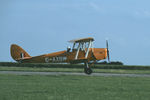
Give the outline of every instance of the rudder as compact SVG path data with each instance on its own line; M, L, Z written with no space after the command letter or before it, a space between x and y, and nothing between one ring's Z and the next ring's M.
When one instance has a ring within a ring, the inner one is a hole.
M15 44L12 44L10 50L11 56L13 59L17 61L17 60L22 59L26 57L31 57L26 51L19 46Z

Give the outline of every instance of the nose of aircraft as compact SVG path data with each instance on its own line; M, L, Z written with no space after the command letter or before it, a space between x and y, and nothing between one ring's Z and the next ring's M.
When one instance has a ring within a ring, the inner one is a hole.
M100 60L108 58L107 57L107 48L94 48L94 49L93 53L96 59L96 60Z

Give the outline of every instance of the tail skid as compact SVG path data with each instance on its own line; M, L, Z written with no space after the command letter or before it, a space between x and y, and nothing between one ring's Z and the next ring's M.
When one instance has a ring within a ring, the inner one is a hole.
M21 59L28 58L26 57L31 57L26 51L19 46L15 44L12 44L10 49L11 53L10 51L11 55L11 57L16 61L20 60Z

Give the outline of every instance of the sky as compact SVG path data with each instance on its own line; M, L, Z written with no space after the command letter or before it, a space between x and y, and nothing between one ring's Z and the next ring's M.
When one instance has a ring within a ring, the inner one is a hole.
M150 11L150 0L0 0L0 61L8 62L9 61L14 62L10 55L10 44L17 44L27 51L31 56L35 56L54 52L64 50L66 50L67 46L73 46L67 41L78 38L92 37L95 39L94 44L95 48L106 48L106 38L109 42L110 56L111 61L120 61L127 65L150 65Z

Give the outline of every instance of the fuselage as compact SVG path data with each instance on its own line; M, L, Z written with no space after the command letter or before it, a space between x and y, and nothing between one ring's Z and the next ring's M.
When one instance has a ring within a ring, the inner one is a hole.
M62 51L51 53L38 56L29 57L25 57L17 60L17 61L25 63L81 63L85 61L83 60L89 61L87 62L99 60L106 59L107 55L107 49L105 48L90 48L89 51L87 58L85 58L86 53L84 52L86 51L80 50L79 51L78 57L77 59L75 58L77 50L72 50L68 52L64 50L65 51Z

